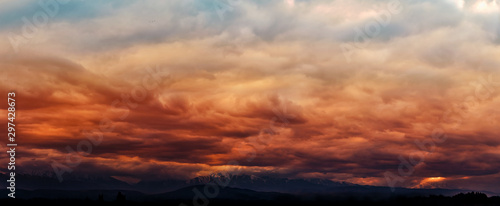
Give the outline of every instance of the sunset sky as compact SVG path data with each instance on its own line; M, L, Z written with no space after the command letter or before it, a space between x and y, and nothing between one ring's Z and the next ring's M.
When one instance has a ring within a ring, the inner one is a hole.
M2 1L0 11L0 94L16 91L16 127L20 172L53 171L53 162L68 166L74 175L105 175L129 181L175 178L190 178L222 171L237 171L258 176L272 174L290 178L323 178L360 184L387 186L386 171L405 179L396 185L411 188L460 188L500 192L500 36L500 0L390 0L358 0L314 1L304 0L248 1L238 0L112 1L74 1L55 2L48 6L36 1ZM92 151L80 157L82 162L72 166L67 163L68 147L75 151L87 143L86 131L103 132L102 142L92 145ZM412 165L412 173L402 177L398 168L406 161ZM6 117L7 105L2 105L1 116ZM6 128L0 131L6 142ZM9 161L2 157L0 166ZM0 144L1 152L8 149Z

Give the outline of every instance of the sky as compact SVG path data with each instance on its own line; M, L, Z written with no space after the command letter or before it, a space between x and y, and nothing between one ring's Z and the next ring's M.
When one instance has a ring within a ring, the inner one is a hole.
M300 0L252 1L230 0L112 1L3 1L0 10L0 93L16 92L16 120L19 170L29 173L63 171L67 174L103 175L133 182L171 178L185 179L226 171L257 175L275 175L291 178L322 178L359 184L416 188L459 188L500 192L499 92L500 88L500 0L470 0L354 0L316 1ZM5 117L7 108L4 104L0 110ZM2 157L0 165L6 165L8 160ZM1 143L0 150L8 149Z

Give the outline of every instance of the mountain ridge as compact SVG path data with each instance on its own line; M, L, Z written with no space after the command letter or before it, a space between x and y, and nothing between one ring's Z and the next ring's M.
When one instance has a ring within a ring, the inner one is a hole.
M396 188L393 193L389 187L379 186L361 185L343 182L337 182L326 179L314 178L290 178L266 176L259 176L245 174L237 175L228 175L214 174L207 176L196 177L188 180L172 179L149 181L140 181L134 184L130 184L111 177L93 177L89 176L85 177L79 176L67 177L63 182L59 182L55 177L47 175L40 176L25 174L17 174L17 178L18 189L30 191L37 190L50 190L57 191L61 190L76 191L106 190L119 191L135 191L149 195L161 194L174 191L191 186L202 185L213 183L217 185L222 182L230 182L225 187L240 189L246 189L258 192L274 192L290 194L344 194L348 193L365 194L377 194L383 196L406 195L414 194L429 195L453 195L462 192L467 192L472 190L446 189L437 188L435 189L422 189ZM498 194L486 191L480 191L492 196ZM6 175L0 174L0 178L6 178Z

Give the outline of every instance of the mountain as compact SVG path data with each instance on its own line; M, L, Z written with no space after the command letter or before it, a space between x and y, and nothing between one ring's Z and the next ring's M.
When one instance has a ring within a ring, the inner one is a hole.
M298 193L304 193L313 192L315 193L323 191L328 188L352 186L353 184L340 182L336 182L324 179L293 179L277 177L265 176L260 177L253 175L236 175L228 177L220 174L218 175L213 175L206 177L199 177L195 178L190 181L191 184L205 184L211 182L211 183L226 182L229 177L230 179L228 186L229 187L247 189L258 191L267 192Z
M418 189L398 188L393 192L387 187L360 185L342 182L337 182L325 179L293 179L271 176L239 175L230 175L215 174L207 176L198 177L188 180L181 180L171 179L151 181L141 181L134 184L130 184L111 177L79 176L65 176L64 182L59 182L56 177L49 175L40 175L18 174L16 177L17 190L45 192L43 191L57 191L62 194L72 195L70 191L135 191L146 194L163 194L194 186L204 185L210 183L217 185L223 185L224 181L229 183L219 188L243 189L258 192L271 192L293 194L308 195L327 194L331 196L344 196L357 195L378 197L383 198L392 197L400 195L408 196L425 195L454 195L462 192L468 192L468 190L440 189ZM0 173L0 179L7 179L6 175ZM483 192L489 195L499 195L489 192ZM5 188L4 183L0 183L1 188Z
M312 195L285 194L274 192L261 192L245 189L227 187L214 190L206 190L207 185L194 185L169 192L152 195L148 195L134 191L92 190L75 191L59 190L37 190L33 191L19 190L17 195L17 199L12 199L5 196L7 190L0 190L0 202L7 205L14 204L27 205L31 205L35 204L59 206L73 205L77 206L82 205L136 205L140 206L145 205L185 205L201 205L205 206L212 205L226 206L233 205L249 206L300 205L330 205L349 206L362 205L377 206L398 205L419 206L423 205L430 206L453 206L457 205L470 206L487 206L500 205L500 196L490 197L486 196L486 194L477 192L463 193L452 196L431 195L425 196L401 196L385 198L377 198L353 195L347 196L334 196L326 194Z
M16 184L18 189L34 190L38 189L61 190L91 190L95 189L104 190L125 190L134 189L130 187L131 185L113 178L104 176L77 176L75 175L71 176L69 175L65 176L64 181L60 182L52 173L34 175L30 174L16 173ZM7 175L0 174L0 179L8 179ZM3 184L4 180L0 185L4 189Z
M215 190L208 192L213 192L208 195L205 192L205 185L194 185L170 192L148 196L147 199L159 200L178 199L186 200L190 200L194 198L205 199L203 198L209 199L208 197L210 194L218 194L214 198L218 199L237 200L275 200L280 199L293 198L293 195L274 192L261 192L245 189L234 188L228 187L218 189L216 193ZM193 192L197 190L199 192ZM198 196L196 194L202 194Z
M123 193L129 200L140 201L146 200L146 195L143 193L135 191L123 190L56 190L48 189L30 190L16 189L16 193L15 195L17 199L64 199L85 200L83 199L98 200L99 195L103 195L103 201L113 201L116 199L118 192ZM0 189L0 198L6 198L10 191L2 189Z

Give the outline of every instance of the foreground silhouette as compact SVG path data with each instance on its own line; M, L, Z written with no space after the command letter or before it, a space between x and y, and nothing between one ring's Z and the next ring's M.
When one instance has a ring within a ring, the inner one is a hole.
M275 199L247 200L216 198L210 199L206 201L199 201L193 202L193 199L176 199L149 201L130 201L126 200L125 196L122 192L118 192L114 201L105 201L103 195L101 194L93 200L86 198L84 200L72 199L47 199L39 198L27 200L19 199L1 199L0 202L15 204L39 204L62 205L147 205L178 206L182 204L189 206L207 206L212 205L216 206L235 205L257 205L261 206L268 205L347 205L351 206L354 205L395 205L406 205L415 206L419 205L430 206L436 205L443 206L451 205L472 206L500 206L500 196L488 197L486 194L477 192L461 193L451 197L439 195L408 197L399 196L376 201L374 198L360 197L334 197L327 195L314 195L302 196L290 195L276 196Z

